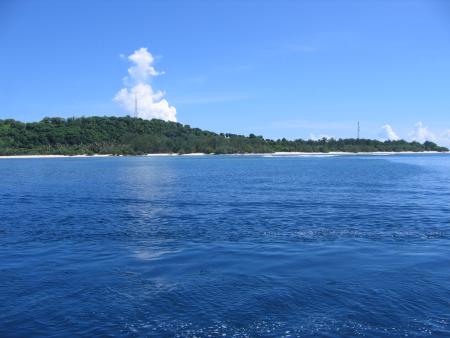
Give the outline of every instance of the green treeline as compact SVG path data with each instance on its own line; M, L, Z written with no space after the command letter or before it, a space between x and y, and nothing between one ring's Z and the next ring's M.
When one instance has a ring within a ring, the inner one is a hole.
M68 155L83 154L99 154L134 155L152 153L194 153L198 152L222 154L235 153L305 152L328 152L332 151L355 152L396 151L448 151L448 148L440 147L431 141L423 143L400 141L388 141L384 142L366 139L323 139L315 141L298 139L292 141L284 139L272 140L251 134L247 136L209 132L178 123L127 117L82 117L80 118L45 118L39 122L25 123L10 119L0 121L0 155L35 154L64 154Z

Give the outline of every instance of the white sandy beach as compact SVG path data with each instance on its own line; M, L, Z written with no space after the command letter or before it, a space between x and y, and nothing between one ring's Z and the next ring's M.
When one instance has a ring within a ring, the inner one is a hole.
M450 152L437 152L433 151L415 152L408 152L361 152L357 153L345 152L332 152L326 153L310 152L281 152L267 153L223 154L218 156L250 156L273 157L322 157L345 156L381 156L404 155L450 154ZM83 154L85 155L14 155L0 156L0 159L17 159L58 158L87 158L110 157L134 156L136 155L121 155L101 154L89 155ZM136 156L155 157L187 156L197 157L198 156L214 156L217 154L195 153L182 154L172 153L157 153L153 154L137 155Z

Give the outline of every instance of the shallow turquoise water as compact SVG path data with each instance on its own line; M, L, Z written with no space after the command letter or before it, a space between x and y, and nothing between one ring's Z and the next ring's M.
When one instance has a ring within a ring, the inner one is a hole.
M137 157L109 158L0 159L0 336L229 336L291 336L306 335L337 336L450 336L450 159L448 155L402 155L398 156L292 157L228 157L224 156L157 158Z

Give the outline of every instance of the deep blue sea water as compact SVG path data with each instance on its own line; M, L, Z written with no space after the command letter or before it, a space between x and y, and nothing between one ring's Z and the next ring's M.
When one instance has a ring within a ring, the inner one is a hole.
M147 336L212 337L364 336L450 336L450 155L403 155L398 156L290 157L235 157L229 156L24 159L0 159L0 337Z

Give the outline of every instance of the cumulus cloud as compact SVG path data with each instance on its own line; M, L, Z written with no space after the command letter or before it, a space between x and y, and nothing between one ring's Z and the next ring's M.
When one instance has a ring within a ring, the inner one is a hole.
M382 125L382 130L380 134L381 139L386 140L395 141L400 140L400 138L396 132L394 130L391 125L387 124L383 126Z
M427 126L426 126L421 122L417 122L414 127L414 130L410 132L410 136L413 141L416 141L422 143L426 141L431 141L435 142L437 139L434 133L433 133L429 130Z
M124 83L125 87L120 90L114 98L127 112L134 114L137 106L137 116L144 119L160 119L168 121L176 121L176 108L170 105L164 97L165 93L159 90L155 91L150 84L151 79L156 76L163 74L163 72L158 72L153 66L155 60L152 54L145 48L140 48L132 54L128 56L128 60L133 64L128 70L128 76L124 78Z

